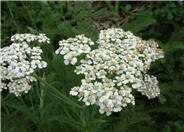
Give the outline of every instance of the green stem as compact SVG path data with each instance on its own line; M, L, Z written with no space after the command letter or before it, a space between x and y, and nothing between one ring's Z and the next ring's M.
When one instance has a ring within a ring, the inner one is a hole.
M70 105L75 106L81 109L83 109L83 107L77 104L67 97L62 93L54 87L48 83L47 82L36 75L31 75L34 77L46 86L49 87L50 91L51 90L59 96L61 97L64 102Z
M39 88L38 90L39 86L38 82L36 82L36 89L35 90L38 97L39 99L40 97Z
M43 107L43 103L44 103L43 99L44 93L43 89L41 89L41 93L40 97L41 95L40 100L40 109L44 108Z
M86 127L86 122L84 118L85 116L84 115L84 111L80 111L80 116L79 117L82 123L84 128Z
M34 108L33 104L33 100L31 95L29 93L28 97L29 95L29 99L31 103L31 107Z
M116 1L115 4L115 11L118 17L119 15L119 1Z

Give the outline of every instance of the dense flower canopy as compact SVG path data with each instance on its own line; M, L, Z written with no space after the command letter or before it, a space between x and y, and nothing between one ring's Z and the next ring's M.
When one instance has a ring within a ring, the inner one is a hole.
M106 115L110 115L113 112L117 112L122 110L122 107L126 107L128 103L129 104L135 104L135 99L132 94L132 90L136 90L147 96L150 99L154 98L160 94L160 91L158 87L158 82L156 77L148 75L147 72L150 68L151 62L164 57L162 50L158 48L158 44L152 40L145 41L140 38L135 36L130 32L126 32L119 28L112 28L100 31L99 38L96 43L98 44L98 48L93 50L88 46L95 44L91 40L87 38L83 35L79 35L74 38L71 38L67 40L60 41L60 46L58 50L56 50L56 54L60 54L64 55L65 63L67 66L70 62L72 65L77 64L75 72L77 74L82 74L86 77L81 81L81 86L76 86L71 89L70 94L74 96L78 96L79 100L84 102L88 106L94 104L98 105L100 107L99 112L102 113L106 113ZM77 56L82 55L80 54L85 53L85 57L77 63Z
M56 51L56 54L60 54L64 56L64 61L65 65L76 65L75 73L84 75L84 79L81 80L81 85L71 88L70 94L74 96L78 96L79 100L84 102L87 106L95 104L100 107L99 111L101 114L105 113L109 115L113 112L118 112L120 111L129 104L135 105L135 98L131 91L136 90L147 96L150 99L157 97L160 93L160 91L157 78L146 73L148 71L152 62L160 58L164 57L163 51L159 48L157 43L151 39L147 41L135 36L129 31L126 32L119 28L112 28L100 31L99 38L96 42L97 48L91 47L96 44L89 38L85 37L85 35L78 35L74 38L70 38L59 42L59 47ZM37 69L41 69L47 67L47 62L43 61L41 56L42 50L40 46L43 43L49 43L50 39L43 34L36 35L30 34L17 34L11 37L12 44L9 46L1 48L0 51L1 85L0 90L5 89L9 89L9 92L19 96L23 93L27 93L31 88L31 82L36 81L36 79L30 75Z

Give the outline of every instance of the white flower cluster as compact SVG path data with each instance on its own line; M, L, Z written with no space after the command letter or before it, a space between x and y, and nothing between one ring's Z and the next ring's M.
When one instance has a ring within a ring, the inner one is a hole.
M17 34L10 38L13 42L14 41L10 46L4 47L0 49L0 64L1 74L0 78L1 80L1 84L0 91L2 91L2 89L9 89L9 93L13 93L17 96L19 96L23 93L27 93L30 89L31 88L30 83L37 80L35 78L31 77L31 74L37 69L41 69L47 67L47 64L44 60L43 62L41 56L42 50L40 47L36 46L31 46L31 43L30 44L28 43L36 40L40 43L46 42L47 44L50 40L43 34L38 35L38 36L30 34ZM31 41L29 41L31 37L32 37ZM38 38L42 37L42 39ZM15 40L12 38L16 38ZM17 42L20 41L22 42Z
M36 40L40 43L50 43L50 39L44 34L35 35L33 34L16 34L11 37L11 41L15 42L19 41L17 42L21 42L25 41L29 43L30 42L36 41Z
M137 90L143 94L141 95L145 95L150 99L154 98L160 94L160 90L158 86L158 82L157 78L153 76L149 76L148 74L145 74L144 79L144 83L142 83L142 86Z
M94 45L94 42L87 38L83 35L79 35L74 38L70 38L66 40L60 41L59 44L60 47L56 50L56 54L59 54L64 55L64 59L65 59L64 61L65 65L71 64L73 65L77 63L77 56L79 56L83 53L87 53L86 54L90 52L91 51L91 47L90 49L89 45Z
M85 59L80 60L81 64L76 67L75 74L82 74L86 77L80 82L82 82L81 86L72 88L70 92L71 95L76 96L88 106L94 104L98 105L100 107L99 112L102 113L106 113L106 115L110 115L113 112L117 112L122 110L122 107L125 107L129 104L135 104L135 100L133 95L131 94L133 89L135 89L145 95L150 99L154 98L159 95L160 91L157 85L158 83L157 78L153 76L149 76L146 72L150 68L150 64L157 59L164 57L162 50L158 48L158 44L152 40L146 41L140 38L135 36L130 32L126 32L119 28L112 28L100 31L99 38L97 41L98 45L98 49L92 50L88 50ZM81 51L80 51L82 46L83 48L83 44L80 40L77 44L75 43L79 40L75 38L73 39L65 40L61 41L60 45L65 45L56 53L62 52L62 54L68 54L66 55L74 54L74 56L80 55ZM74 49L79 52L74 52ZM94 44L91 40L90 42ZM76 47L72 45L77 45Z

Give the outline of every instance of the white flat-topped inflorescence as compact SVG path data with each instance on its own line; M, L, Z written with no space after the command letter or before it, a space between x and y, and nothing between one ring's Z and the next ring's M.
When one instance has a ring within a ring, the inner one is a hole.
M44 61L42 61L41 54L43 52L41 48L38 46L33 46L32 44L34 41L34 45L37 45L43 43L49 43L50 39L43 34L36 35L30 34L17 34L13 36L12 35L11 40L13 42L10 46L4 47L0 49L0 63L1 75L0 77L1 81L1 85L0 90L5 89L9 89L9 93L13 93L17 96L19 96L23 93L27 93L31 88L31 87L30 83L37 80L35 78L30 75L37 69L41 69L47 67L47 63Z
M79 100L84 102L88 106L94 104L100 106L99 113L106 113L106 115L110 115L113 112L117 112L121 111L123 107L125 107L129 104L135 104L135 99L132 94L132 90L136 90L147 96L150 99L157 97L160 93L160 89L158 87L158 82L156 77L148 75L147 72L150 68L151 62L164 57L163 51L158 48L158 44L154 40L145 41L140 38L133 35L130 31L126 32L119 28L112 28L100 31L99 38L97 41L98 47L97 49L91 50L89 46L95 44L91 40L87 38L82 35L79 35L75 38L71 38L67 40L60 41L60 48L55 53L64 55L65 63L67 65L71 63L73 65L77 63L77 57L83 53L85 53L85 58L80 60L80 64L76 66L75 73L78 74L82 74L86 77L81 81L81 86L76 86L71 89L70 94L74 96L78 96Z

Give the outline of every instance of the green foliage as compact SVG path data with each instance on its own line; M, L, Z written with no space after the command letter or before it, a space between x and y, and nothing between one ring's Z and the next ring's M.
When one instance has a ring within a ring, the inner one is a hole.
M152 16L139 16L134 20L136 21L133 21L129 24L123 27L122 28L126 30L127 30L127 29L131 31L135 34L141 31L141 30L145 30L148 26L153 24L157 22L156 21Z
M82 110L73 106L69 105L61 100L59 96L56 96L50 93L47 87L38 82L33 84L33 89L27 94L20 97L16 97L7 91L3 91L1 96L2 106L2 131L5 132L62 132L135 132L184 132L184 81L184 25L184 5L180 2L92 2L22 2L2 2L2 34L1 38L2 47L10 45L10 36L16 33L37 33L41 32L47 34L51 40L51 44L43 48L44 52L43 59L48 62L48 67L38 73L49 83L56 88L73 101L82 106L85 105L75 98L69 95L70 88L74 86L80 85L80 80L84 77L75 75L73 71L74 67L64 65L62 56L53 54L58 47L58 41L83 33L88 37L90 37L95 41L98 37L98 30L93 26L94 21L107 17L113 18L114 27L118 26L126 30L130 30L137 35L145 39L154 39L158 42L160 47L164 49L165 54L164 58L153 63L149 72L158 77L161 94L158 98L150 100L136 92L136 105L127 107L119 113L115 113L109 117L99 114L98 109L94 106L86 107ZM123 20L129 20L122 24L115 25Z

